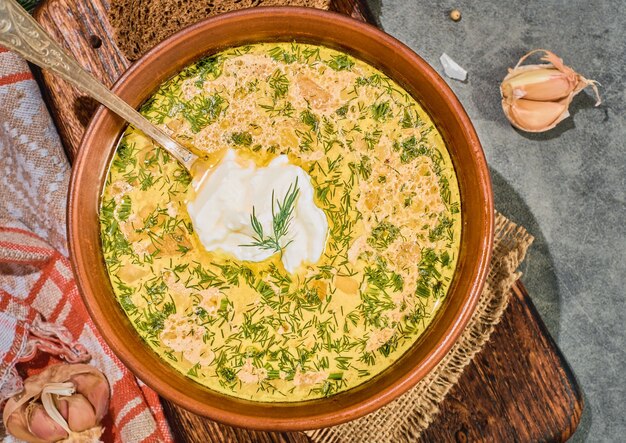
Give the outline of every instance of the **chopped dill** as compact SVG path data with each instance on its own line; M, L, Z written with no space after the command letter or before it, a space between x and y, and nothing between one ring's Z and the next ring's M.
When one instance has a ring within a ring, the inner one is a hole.
M417 144L418 142L415 136L411 136L400 143L395 142L394 147L395 151L401 150L400 157L401 163L407 163L417 158L420 154L420 150Z
M367 241L371 246L378 250L384 250L400 236L400 229L387 221L382 221L373 229L370 236Z
M368 149L373 150L378 144L382 136L382 131L379 129L377 129L371 132L366 132L364 136L364 140Z
M268 79L268 83L270 87L273 91L273 98L278 99L284 97L288 93L289 85L289 80L285 74L279 69L276 69L273 73Z
M349 165L351 169L352 169L360 176L365 180L368 180L372 172L372 165L370 157L364 155L358 163L350 163Z
M349 109L349 105L347 104L339 108L335 111L338 116L342 117L346 116L347 113Z
M319 118L314 115L311 111L307 109L307 110L301 112L300 117L302 122L310 127L314 132L318 132L319 130Z
M179 167L173 174L174 179L184 187L186 187L191 183L192 179L192 178L188 171L185 168Z
M375 266L369 266L364 270L369 284L381 290L391 289L393 291L398 292L402 290L404 286L404 282L402 276L391 270L389 270L386 262L379 259ZM381 299L376 299L375 303L386 305L390 303ZM395 305L391 302L392 307Z
M175 304L167 302L157 310L152 310L148 308L143 312L142 316L135 323L138 329L146 333L149 338L156 338L163 329L165 320L168 316L176 312Z
M131 213L132 207L131 203L131 198L129 195L125 195L122 200L119 207L118 213L118 217L120 221L125 221L127 220Z
M434 242L438 240L445 239L452 242L453 236L453 221L450 217L442 216L437 224L434 228L430 230L428 237L430 242Z
M332 69L336 71L351 70L355 63L353 59L348 56L344 54L340 54L333 56L330 60L326 62L328 66Z
M135 167L137 162L136 156L137 150L134 143L129 144L124 137L122 140L119 145L117 149L117 154L113 161L112 165L120 172L126 172L128 167Z
M197 80L195 82L195 87L202 87L207 78L216 79L221 75L222 67L222 61L220 57L216 56L211 56L202 59L195 64L197 70L195 74L197 76Z
M293 63L297 60L297 56L281 47L277 46L269 50L268 54L273 60L289 64Z
M267 112L270 117L276 117L280 116L289 118L293 116L295 109L290 102L284 101L286 102L280 103L275 102L271 105L267 105L259 104L259 106Z
M412 113L409 109L405 108L403 112L402 118L400 123L401 123L402 128L408 129L409 128L416 128L422 126L423 123L419 114L415 109Z
M181 112L183 116L189 123L193 133L197 133L216 120L224 111L228 105L225 99L218 92L211 95L197 95L189 101L183 103L183 108Z
M245 132L236 132L232 133L230 138L232 143L237 146L249 147L252 145L253 139L252 135L248 132L244 131Z
M390 117L391 109L388 100L383 102L375 103L371 105L371 110L373 118L377 121L383 121Z

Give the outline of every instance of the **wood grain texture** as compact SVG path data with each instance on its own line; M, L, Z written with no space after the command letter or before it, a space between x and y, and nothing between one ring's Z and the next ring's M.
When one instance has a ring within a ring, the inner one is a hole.
M291 433L263 432L231 427L200 417L173 404L166 401L162 401L164 411L176 440L176 442L221 443L231 442L236 443L242 442L257 443L310 443L309 439L305 434L295 432Z
M112 30L107 20L106 11L109 3L105 0L78 1L74 0L48 0L42 2L33 14L36 20L67 50L77 58L81 65L107 86L112 86L130 64L114 43ZM46 71L41 71L41 78L45 86L45 94L46 100L70 161L74 158L85 130L98 105L94 100L88 97L64 81L59 79Z
M582 414L583 402L581 392L567 363L551 337L522 284L518 282L513 288L510 303L501 321L495 329L488 343L465 370L458 383L448 394L435 421L422 435L423 442L460 441L565 441L574 433Z
M519 282L513 291L510 305L488 344L466 369L462 377L441 405L441 412L422 436L422 441L564 441L574 432L580 419L583 403L579 388L566 362L545 328L523 286ZM129 64L115 45L106 16L107 0L45 0L35 13L36 19L89 70L107 85L113 84ZM304 443L309 439L300 433L263 433L228 427L200 417L164 401L164 408L178 442L261 442ZM70 158L74 157L85 129L96 107L95 103L65 83L44 72L41 76L48 105ZM365 5L358 0L333 0L333 9L364 21L374 22Z

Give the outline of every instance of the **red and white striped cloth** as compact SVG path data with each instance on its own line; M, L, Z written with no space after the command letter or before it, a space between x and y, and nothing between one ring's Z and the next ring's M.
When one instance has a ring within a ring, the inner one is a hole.
M33 77L24 61L0 47L0 172L0 400L20 388L21 378L36 373L50 364L61 362L55 355L65 356L65 360L82 359L88 351L92 358L89 363L101 370L108 378L112 391L109 413L104 422L106 430L102 438L106 442L171 442L172 438L157 395L133 376L113 354L95 328L80 298L65 251L65 203L70 168ZM13 437L5 436L4 441L14 443Z

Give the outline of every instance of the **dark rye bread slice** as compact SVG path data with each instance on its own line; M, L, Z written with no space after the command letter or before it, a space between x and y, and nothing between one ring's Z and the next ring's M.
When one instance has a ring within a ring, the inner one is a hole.
M115 39L118 46L129 60L135 60L161 41L183 28L210 16L225 12L256 6L279 6L284 5L312 7L322 9L328 9L331 0L111 0L110 7L108 12L109 20L115 32Z

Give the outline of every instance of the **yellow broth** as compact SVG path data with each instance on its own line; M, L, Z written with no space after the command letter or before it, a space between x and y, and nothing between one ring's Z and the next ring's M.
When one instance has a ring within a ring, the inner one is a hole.
M177 370L207 387L233 396L259 401L296 401L324 397L355 387L383 371L406 352L430 323L447 292L457 262L461 225L459 193L453 166L440 134L422 107L395 82L373 67L348 55L324 47L293 43L251 45L230 49L197 62L163 84L140 112L182 141L219 158L227 147L262 166L282 153L311 176L317 206L325 212L330 227L320 262L302 266L293 274L286 273L278 254L260 263L242 262L221 251L206 251L195 234L185 206L193 196L189 173L163 150L133 128L127 128L111 164L100 212L103 251L114 292L138 333L152 349Z

